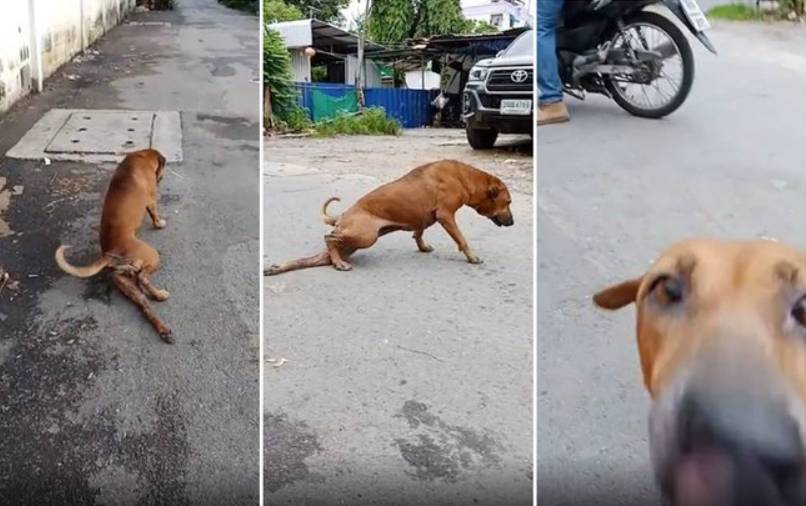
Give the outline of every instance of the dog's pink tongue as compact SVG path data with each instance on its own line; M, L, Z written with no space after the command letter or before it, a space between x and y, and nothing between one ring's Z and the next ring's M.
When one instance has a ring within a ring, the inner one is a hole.
M717 451L706 450L696 452L685 456L678 465L675 481L675 504L681 506L717 506L726 504L730 488L731 472L731 461L727 456Z

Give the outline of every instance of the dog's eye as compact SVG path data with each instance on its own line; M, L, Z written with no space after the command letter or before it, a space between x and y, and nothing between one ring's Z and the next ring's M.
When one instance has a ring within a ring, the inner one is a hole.
M799 325L806 327L806 296L802 296L793 306L790 313L794 320L798 322Z
M650 294L654 297L655 301L663 305L669 305L681 302L684 296L684 288L683 284L679 279L669 276L661 276L654 280L650 288Z

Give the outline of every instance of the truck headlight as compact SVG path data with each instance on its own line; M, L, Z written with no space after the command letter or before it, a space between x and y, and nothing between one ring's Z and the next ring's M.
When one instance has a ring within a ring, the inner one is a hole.
M488 69L484 67L475 66L470 69L469 75L469 81L484 81L488 73Z

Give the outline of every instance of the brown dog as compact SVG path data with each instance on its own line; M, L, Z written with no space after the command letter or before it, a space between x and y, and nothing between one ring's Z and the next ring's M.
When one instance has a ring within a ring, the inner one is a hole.
M111 181L105 198L100 229L100 242L102 255L90 265L80 267L69 264L64 255L69 246L62 245L55 252L56 262L63 271L74 276L84 278L94 276L105 268L112 269L112 278L117 287L139 307L165 342L173 343L172 332L153 311L143 293L158 301L168 300L169 293L152 285L149 278L159 267L159 253L152 247L135 236L147 211L155 228L162 229L167 223L159 217L157 209L157 185L162 179L166 160L158 151L149 149L130 153L118 166Z
M510 207L511 199L506 185L497 177L458 161L444 160L420 166L397 180L377 188L360 199L339 217L329 216L326 211L329 204L340 199L334 197L327 199L322 208L322 220L335 228L325 236L326 250L320 254L269 267L264 271L264 275L274 275L303 268L330 265L341 271L351 270L351 266L346 260L354 251L372 246L380 236L396 231L411 231L419 251L428 253L433 249L422 238L424 230L438 221L457 244L459 249L471 263L481 263L480 259L473 253L455 221L455 212L465 204L500 226L512 226L513 219Z
M680 243L665 251L643 276L610 287L593 296L597 306L614 310L634 302L637 306L637 337L644 382L653 400L650 424L651 451L655 473L664 495L677 505L806 505L806 292L806 254L772 241L737 241L693 240Z

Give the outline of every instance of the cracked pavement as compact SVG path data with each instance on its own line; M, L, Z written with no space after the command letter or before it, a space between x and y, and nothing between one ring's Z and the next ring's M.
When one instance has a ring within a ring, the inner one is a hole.
M66 276L56 267L52 254L60 242L75 245L71 257L79 264L98 254L97 231L103 194L114 165L0 159L0 263L20 285L18 291L0 290L0 504L256 504L258 500L258 288L259 256L258 179L259 149L258 18L221 7L215 0L181 0L178 12L137 13L91 47L98 51L65 66L45 83L45 93L24 98L0 119L0 152L5 153L50 108L179 110L181 114L184 143L184 162L171 165L160 190L161 213L169 220L166 230L141 229L141 236L159 250L164 264L153 280L171 292L171 300L154 306L175 331L176 346L164 345L132 303L122 297L103 275L85 281Z
M532 421L533 227L531 142L528 137L504 140L501 147L489 152L473 152L467 145L462 130L424 129L407 131L400 137L342 137L330 139L269 138L264 141L264 254L268 264L321 251L326 230L318 215L322 201L335 194L343 199L329 210L338 212L381 183L396 178L420 164L443 158L457 158L499 175L513 192L514 227L499 229L467 207L458 213L457 221L484 265L468 265L448 235L438 225L428 229L424 237L435 249L430 255L418 252L409 233L390 233L369 249L350 257L354 270L344 273L327 266L264 278L264 355L270 360L265 367L264 489L267 504L519 504L532 504Z

